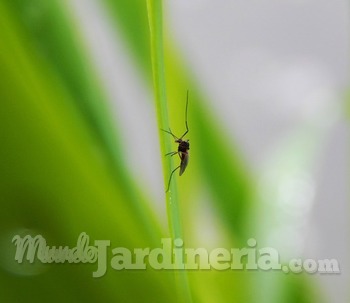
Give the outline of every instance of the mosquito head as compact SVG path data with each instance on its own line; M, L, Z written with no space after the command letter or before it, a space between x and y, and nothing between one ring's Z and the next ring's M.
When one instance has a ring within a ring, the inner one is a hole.
M180 152L187 152L189 149L189 140L181 140L181 139L176 142L179 143L178 150Z

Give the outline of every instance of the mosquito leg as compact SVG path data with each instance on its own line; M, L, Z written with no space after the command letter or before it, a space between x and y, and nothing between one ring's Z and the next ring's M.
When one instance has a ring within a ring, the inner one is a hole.
M186 132L179 138L182 139L189 131L189 129L187 120L187 116L188 102L189 92L187 89L187 96L186 103L185 116L185 120Z
M186 132L179 138L181 139L187 134L189 130L187 129ZM186 122L186 126L187 128L187 123Z
M172 177L175 171L180 168L180 165L174 169L171 174L169 179L168 186L166 192L166 194L169 190Z
M171 155L172 156L179 153L177 152L179 151L172 151L174 152L170 152L166 154L164 155L166 156Z
M177 139L178 141L178 137L173 134L170 128L169 127L169 132L168 130L160 129L163 131L171 135L172 135L172 136L176 142Z

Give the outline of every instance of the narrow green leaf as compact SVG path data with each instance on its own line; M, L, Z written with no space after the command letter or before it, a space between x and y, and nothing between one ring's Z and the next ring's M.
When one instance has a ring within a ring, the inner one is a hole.
M162 14L162 0L148 0L147 4L150 32L152 66L156 106L157 108L158 124L161 129L168 129L169 125L166 94L166 86L164 60ZM181 223L179 205L176 182L175 179L171 182L169 191L166 196L168 218L172 239L183 239L181 228ZM176 274L179 288L178 294L180 302L192 302L187 276L187 272L181 271ZM168 157L163 159L164 175L164 180L165 188L168 188L168 179L174 168L171 157ZM169 136L164 136L160 129L160 134L161 149L163 154L170 150L171 145Z

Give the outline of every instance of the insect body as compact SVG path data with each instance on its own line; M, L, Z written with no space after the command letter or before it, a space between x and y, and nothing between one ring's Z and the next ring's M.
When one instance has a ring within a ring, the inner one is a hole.
M171 156L178 154L181 160L180 165L173 170L170 176L167 189L166 192L168 192L170 187L171 180L174 173L174 172L180 168L179 175L181 176L184 172L188 164L189 158L189 151L190 147L189 140L183 140L183 138L189 131L187 120L188 97L188 96L188 90L187 93L186 107L185 116L185 122L186 130L184 134L179 138L173 134L170 128L169 127L169 131L161 129L165 132L171 135L172 135L175 140L175 143L179 143L177 151L174 151L166 154L166 156L170 155Z

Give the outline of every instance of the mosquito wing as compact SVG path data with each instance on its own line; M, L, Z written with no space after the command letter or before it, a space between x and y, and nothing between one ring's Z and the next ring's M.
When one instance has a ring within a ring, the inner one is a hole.
M184 172L188 164L189 160L189 154L187 151L186 153L182 152L181 155L180 171L179 173L180 177Z

